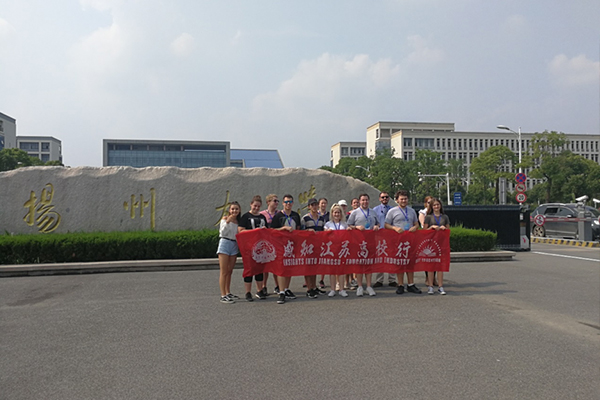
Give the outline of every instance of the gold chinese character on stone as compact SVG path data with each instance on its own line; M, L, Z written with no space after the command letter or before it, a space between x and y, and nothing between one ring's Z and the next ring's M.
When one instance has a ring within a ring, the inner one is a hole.
M125 201L123 205L124 209L129 212L131 219L135 219L136 215L136 209L139 209L139 217L144 218L146 208L150 208L150 220L151 230L155 231L155 221L156 199L156 193L155 188L150 188L150 200L144 200L144 195L140 193L139 200L136 200L136 196L132 194L129 202Z
M48 183L42 191L39 201L34 191L30 191L30 198L23 205L28 211L23 219L27 225L32 226L35 224L40 232L47 233L54 231L59 226L61 219L61 215L57 212L53 210L55 206L51 204L54 196L54 189L52 184Z

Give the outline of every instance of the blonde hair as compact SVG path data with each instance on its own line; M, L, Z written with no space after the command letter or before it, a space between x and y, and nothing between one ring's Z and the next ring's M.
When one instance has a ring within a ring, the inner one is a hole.
M267 203L271 202L273 199L279 197L275 194L271 194L267 195L265 199Z
M330 220L333 221L333 214L334 210L339 209L341 215L340 222L345 222L345 214L342 208L339 204L335 203L334 203L331 208L330 211Z

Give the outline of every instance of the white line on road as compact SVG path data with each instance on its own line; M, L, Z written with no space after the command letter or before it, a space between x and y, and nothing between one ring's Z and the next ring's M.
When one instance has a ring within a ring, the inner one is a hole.
M538 254L552 256L568 258L583 260L587 261L600 262L600 260L596 259L587 258L572 256L556 254L541 252L535 252L535 251L531 253Z

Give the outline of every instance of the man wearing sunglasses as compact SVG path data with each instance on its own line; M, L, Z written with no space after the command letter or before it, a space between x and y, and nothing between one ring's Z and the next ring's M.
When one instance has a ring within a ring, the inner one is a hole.
M267 208L266 210L261 211L261 213L266 219L267 223L267 227L270 228L273 217L277 214L278 210L277 209L279 205L279 200L277 194L270 194L266 196ZM268 297L269 293L267 288L267 284L269 273L265 271L264 275L263 286L263 291ZM277 276L273 273L273 278L275 286L274 293L278 295L279 291L277 280Z
M393 207L388 205L390 197L387 192L381 192L379 196L380 205L373 208L379 220L379 225L382 229L385 225L385 219L389 210ZM376 281L373 286L375 288L383 286L384 278L384 273L376 273ZM397 274L388 274L388 283L390 287L397 287Z
M293 196L289 194L283 195L283 210L280 211L272 217L271 228L281 230L292 232L296 229L300 229L301 225L300 215L292 210L293 204ZM289 287L291 281L291 277L286 277L278 276L277 279L279 291L279 297L277 301L278 304L284 304L287 299L296 299L296 297Z

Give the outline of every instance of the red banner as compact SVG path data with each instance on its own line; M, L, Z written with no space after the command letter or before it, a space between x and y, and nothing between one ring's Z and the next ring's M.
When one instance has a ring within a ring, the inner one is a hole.
M449 271L450 257L449 230L420 230L413 233L409 232L397 233L391 230L367 231L349 230L317 232L309 231L298 231L290 232L271 229L244 230L236 236L244 266L243 277L250 276L265 272L271 272L281 276L296 276L326 274L372 273L377 272L398 273L420 271Z

